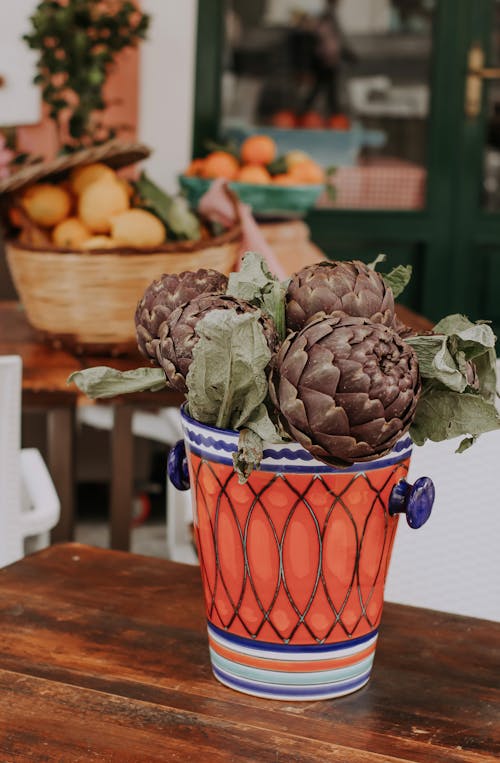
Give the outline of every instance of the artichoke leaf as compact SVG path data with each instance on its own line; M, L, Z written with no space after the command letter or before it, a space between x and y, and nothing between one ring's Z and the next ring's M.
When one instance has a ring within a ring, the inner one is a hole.
M459 393L430 383L422 392L410 430L410 434L416 445L423 445L427 440L440 441L466 435L466 439L459 445L458 452L462 451L471 445L480 434L500 428L500 418L494 404L486 401L480 395L469 393Z
M398 265L387 274L381 273L382 277L387 287L391 288L395 300L402 293L410 281L412 274L412 265ZM379 253L373 261L368 263L367 267L372 270L376 270L379 263L385 262L387 258L385 254Z
M434 334L408 337L405 341L412 346L417 353L421 375L425 379L431 379L439 382L451 390L457 392L471 391L469 387L470 379L470 365L472 361L477 377L477 392L487 403L494 403L496 395L496 369L495 336L490 326L485 323L473 323L461 315L450 315L440 321L434 328Z
M74 372L68 378L67 383L73 383L89 397L93 399L110 397L130 393L146 391L158 391L168 386L164 371L160 368L146 367L125 371L121 371L105 366L98 366Z
M412 266L410 265L402 266L404 265L399 265L386 274L381 274L386 286L390 287L393 293L395 299L400 296L410 281L412 274Z
M279 336L282 341L286 335L285 312L285 297L288 281L281 283L269 270L265 259L260 255L254 252L247 252L243 258L240 270L229 275L228 287L226 291L228 295L246 300L269 315L275 324Z
M477 441L478 435L466 437L460 443L455 452L457 453L461 453L468 449Z
M379 253L375 258L374 260L367 264L367 267L371 270L376 270L378 264L386 261L387 257L385 253Z
M252 471L259 468L263 456L264 442L278 443L283 441L269 415L266 405L262 403L247 421L244 429L241 429L238 444L238 450L233 455L233 463L235 470L238 474L240 484L246 482Z
M196 329L199 338L193 349L193 357L186 380L188 391L187 398L190 415L202 423L224 429L242 429L252 417L267 397L268 385L266 372L271 356L262 328L258 321L259 312L239 314L232 310L213 310L198 322Z
M250 429L245 428L240 431L237 451L233 453L233 465L235 470L238 475L238 480L240 484L244 484L248 479L252 471L259 468L263 455L263 441L260 436Z

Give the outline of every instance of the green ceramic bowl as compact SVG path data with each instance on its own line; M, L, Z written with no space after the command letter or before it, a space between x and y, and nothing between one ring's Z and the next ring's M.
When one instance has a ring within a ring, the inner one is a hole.
M324 185L307 185L285 186L230 182L229 186L243 202L250 205L255 215L259 217L293 217L304 216L313 206L324 189ZM196 209L201 197L209 187L212 180L181 175L179 179L180 186L185 193L191 206Z

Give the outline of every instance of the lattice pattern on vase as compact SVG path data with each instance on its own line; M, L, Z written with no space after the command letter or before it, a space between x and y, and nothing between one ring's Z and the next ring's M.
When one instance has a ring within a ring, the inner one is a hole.
M359 637L376 631L381 617L384 586L398 518L389 516L387 505L392 486L408 472L409 458L365 471L325 473L254 472L247 483L241 486L231 465L210 461L188 450L193 498L194 521L205 595L207 618L216 627L238 636L280 644L328 644Z

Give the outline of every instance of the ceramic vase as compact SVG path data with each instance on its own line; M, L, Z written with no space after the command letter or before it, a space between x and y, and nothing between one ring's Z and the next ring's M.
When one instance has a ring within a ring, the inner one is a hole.
M341 696L359 690L370 679L383 607L384 587L400 512L406 514L408 523L417 528L429 517L435 491L429 478L419 478L412 487L406 481L411 453L411 439L405 435L390 453L375 461L336 470L316 460L297 443L266 444L260 469L252 473L245 484L240 484L231 459L238 446L238 432L216 429L197 422L182 412L184 439L169 453L169 475L177 488L191 487L195 535L204 591L211 662L215 678L233 689L262 697L286 700L315 700Z

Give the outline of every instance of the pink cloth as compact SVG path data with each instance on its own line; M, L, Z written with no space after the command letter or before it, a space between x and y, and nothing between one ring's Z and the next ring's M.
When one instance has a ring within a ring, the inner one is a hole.
M0 133L0 179L4 179L10 176L10 164L14 157L14 152L6 147L6 139L4 135Z
M235 224L238 216L242 227L242 245L236 269L239 269L242 258L247 251L254 251L261 255L266 261L270 271L281 280L286 279L288 275L262 233L252 214L251 207L238 200L234 201L228 191L227 181L223 179L216 179L211 184L208 190L201 198L198 207L198 211L207 218L215 220L228 227Z

